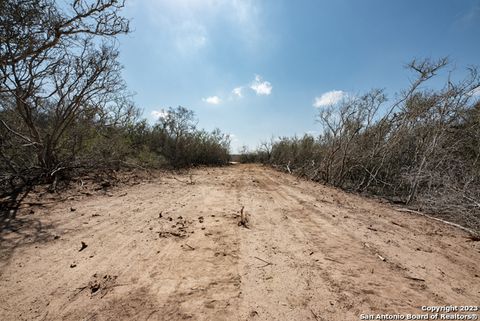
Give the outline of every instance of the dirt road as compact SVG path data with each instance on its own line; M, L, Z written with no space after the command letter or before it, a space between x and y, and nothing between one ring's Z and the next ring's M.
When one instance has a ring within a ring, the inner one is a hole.
M24 224L17 231L2 231L0 271L0 320L306 320L359 320L361 314L421 314L422 305L472 305L480 303L480 244L469 240L463 231L426 218L397 211L389 205L309 182L257 165L236 165L231 167L195 170L189 175L159 175L144 183L112 189L104 195L85 196L34 210L25 209L17 216ZM243 205L249 220L249 228L238 226L238 212Z

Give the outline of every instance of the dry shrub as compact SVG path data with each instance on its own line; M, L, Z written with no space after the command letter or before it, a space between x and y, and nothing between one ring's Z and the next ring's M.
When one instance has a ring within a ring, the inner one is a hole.
M466 79L455 82L449 77L441 89L425 89L428 81L448 65L446 59L436 60L413 61L409 66L418 76L410 88L398 94L398 99L389 105L382 90L373 90L362 96L349 97L338 104L319 110L318 120L324 130L317 138L307 134L303 137L281 138L273 144L268 163L306 178L350 190L378 195L436 214L478 230L480 225L480 103L476 95L480 82L476 68L471 68Z

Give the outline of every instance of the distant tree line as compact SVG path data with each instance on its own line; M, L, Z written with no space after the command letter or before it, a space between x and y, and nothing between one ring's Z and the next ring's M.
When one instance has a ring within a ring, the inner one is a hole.
M317 120L323 130L318 137L307 135L300 137L284 137L262 145L256 152L244 153L243 162L259 161L306 178L356 192L363 192L390 198L392 200L433 212L461 216L462 223L480 229L480 97L480 79L476 68L470 68L465 79L454 81L450 75L441 89L426 88L425 83L448 65L447 58L436 61L428 60L414 61L408 66L417 76L409 88L398 94L396 100L389 104L383 90L375 89L363 95L348 97L338 104L320 109Z
M177 168L199 165L226 165L229 161L230 139L229 135L223 133L218 129L209 132L197 128L197 122L194 112L185 108L180 106L180 107L168 109L163 116L159 118L155 125L151 126L144 120L136 123L129 127L128 135L130 144L135 151L139 151L136 159L146 166L155 167L166 165Z
M193 112L182 107L172 108L153 126L139 119L140 111L133 103L121 74L122 67L118 61L117 36L129 33L129 20L119 15L125 1L109 0L73 1L61 4L52 0L2 0L0 4L0 193L7 193L15 188L39 182L56 184L58 180L67 179L83 171L101 168L112 169L131 164L142 166L170 166L175 168L200 164L223 164L228 162L229 137L217 130L210 133L199 129Z

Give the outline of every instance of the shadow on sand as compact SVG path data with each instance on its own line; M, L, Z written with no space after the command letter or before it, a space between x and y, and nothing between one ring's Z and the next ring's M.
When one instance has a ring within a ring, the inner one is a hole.
M22 207L23 202L31 190L19 190L15 191L8 196L0 201L0 270L9 263L11 257L16 249L22 246L35 243L41 243L49 241L53 239L54 226L50 225L44 225L39 219L34 216L33 208L24 210Z

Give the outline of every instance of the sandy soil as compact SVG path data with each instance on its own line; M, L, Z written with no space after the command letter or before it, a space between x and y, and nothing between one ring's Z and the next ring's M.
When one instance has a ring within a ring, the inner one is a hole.
M83 196L33 209L25 208L17 215L22 224L15 231L3 230L1 236L0 287L0 320L306 320L359 320L361 313L421 313L422 305L472 305L480 303L480 243L469 240L463 231L423 217L397 211L390 205L306 181L257 165L236 165L231 167L195 170L185 175L154 175L150 181L133 186L116 187L101 195ZM239 225L239 210L243 205L249 220L248 229Z

